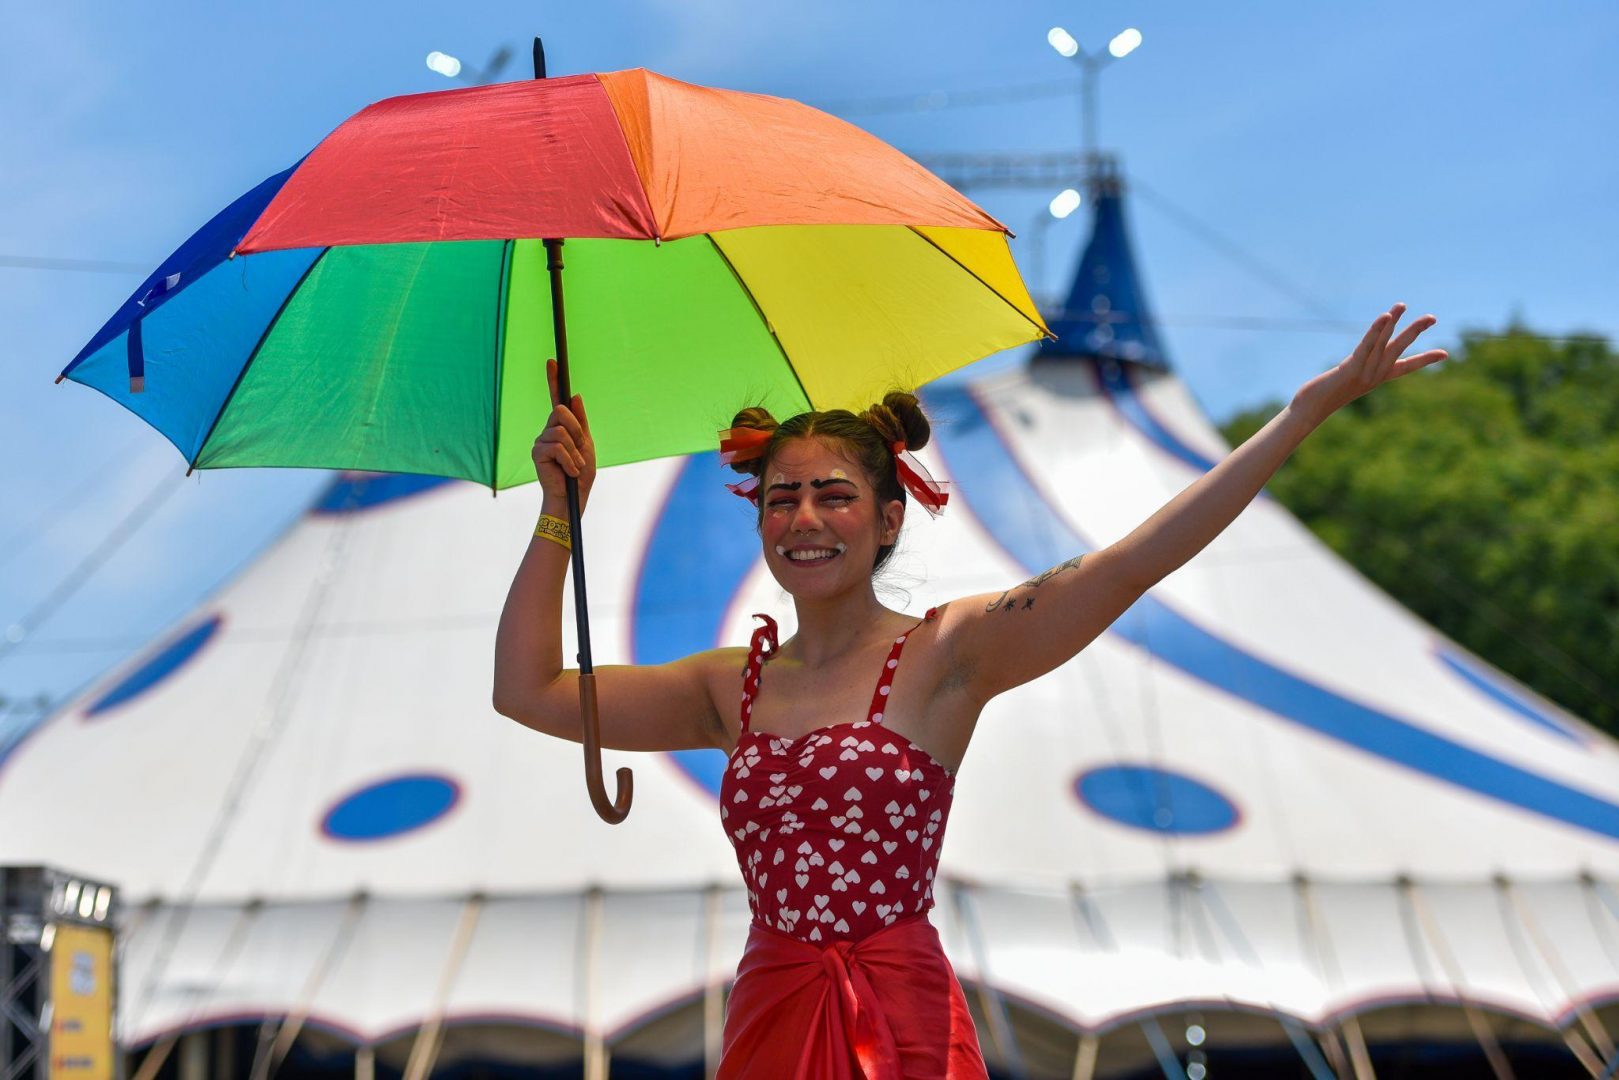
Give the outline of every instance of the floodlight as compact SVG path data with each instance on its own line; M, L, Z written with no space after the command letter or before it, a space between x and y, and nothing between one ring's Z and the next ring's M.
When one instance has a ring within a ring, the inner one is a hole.
M1203 1042L1205 1038L1205 1029L1200 1025L1195 1023L1188 1026L1186 1030L1185 1036L1188 1043L1193 1046L1200 1046Z
M1063 220L1081 205L1082 198L1079 192L1072 187L1061 192L1050 201L1049 210L1052 217Z
M426 64L429 69L448 78L455 78L460 74L462 66L460 61L456 57L435 50L429 53L426 58Z
M1108 51L1115 59L1125 57L1142 43L1142 36L1139 30L1132 28L1128 28L1111 39L1108 45Z
M1079 42L1067 31L1061 27L1053 27L1048 31L1047 40L1055 50L1065 57L1071 58L1079 53Z

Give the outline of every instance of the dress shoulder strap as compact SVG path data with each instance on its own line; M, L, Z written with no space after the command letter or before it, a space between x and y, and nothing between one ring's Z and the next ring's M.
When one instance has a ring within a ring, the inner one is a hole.
M743 688L740 717L742 732L749 730L752 705L758 691L764 661L776 652L778 647L777 624L770 616L756 613L753 617L764 624L754 630L750 643L750 648L743 676Z
M922 619L905 632L896 638L880 675L868 714L868 722L882 724L892 683L905 644L909 636L924 623L932 620L936 614L937 608L930 608Z

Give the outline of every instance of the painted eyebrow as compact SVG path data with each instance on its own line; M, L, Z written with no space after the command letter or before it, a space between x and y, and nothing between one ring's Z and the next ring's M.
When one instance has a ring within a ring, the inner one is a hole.
M855 487L852 481L845 478L831 478L826 480L818 479L811 479L811 485L818 490L833 484L847 484L851 487Z
M790 491L798 491L801 487L801 482L796 481L789 483L777 483L770 485L766 492L782 489Z

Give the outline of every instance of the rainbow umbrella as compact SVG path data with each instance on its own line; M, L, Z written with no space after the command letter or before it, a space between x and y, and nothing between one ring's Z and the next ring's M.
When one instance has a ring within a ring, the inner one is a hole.
M1014 266L1004 226L913 161L856 127L792 100L700 87L639 69L461 89L388 99L350 117L293 168L269 178L214 217L154 272L58 376L98 389L160 430L195 468L290 466L420 473L472 480L498 490L534 480L529 448L551 409L544 361L558 358L564 398L573 390L587 396L601 466L709 449L740 406L761 403L777 414L867 404L895 386L915 387L968 362L1048 333ZM607 820L621 820L629 801L629 770L620 770L616 805L602 791L592 696L585 740L592 799ZM582 697L593 695L581 536L574 497L574 571ZM566 240L566 315L561 282Z

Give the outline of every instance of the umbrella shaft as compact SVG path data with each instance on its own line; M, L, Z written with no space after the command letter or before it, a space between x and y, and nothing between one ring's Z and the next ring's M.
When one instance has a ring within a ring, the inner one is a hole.
M578 666L580 673L589 675L593 672L588 619L588 609L581 521L581 504L577 478L568 475L565 479L572 546L572 563L578 644ZM570 385L562 279L562 239L544 239L547 255L557 366L558 397L562 403L570 403L572 396Z

